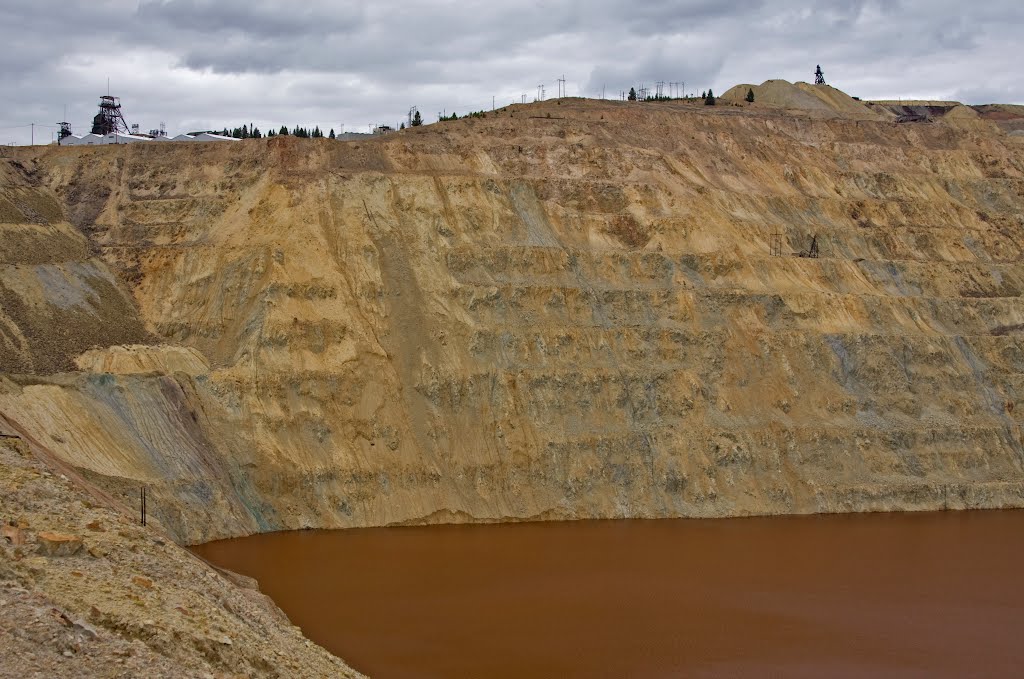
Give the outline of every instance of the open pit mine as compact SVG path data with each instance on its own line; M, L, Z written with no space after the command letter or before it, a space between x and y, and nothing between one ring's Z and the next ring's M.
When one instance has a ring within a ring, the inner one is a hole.
M229 597L181 575L201 563L177 547L267 531L446 523L761 515L1024 507L1024 301L1024 106L969 107L949 102L861 102L829 87L773 82L731 89L712 107L696 102L611 102L562 98L353 142L282 137L229 144L145 144L97 147L4 148L0 156L0 441L10 452L0 480L6 540L0 552L0 576L19 581L27 596L47 596L95 634L134 639L155 656L191 653L198 666L270 670L258 663L267 643L252 625L278 626L274 643L302 662L281 675L343 671L249 591L262 616L224 645L229 624L215 622ZM48 588L45 568L88 572L90 566L37 554L44 530L80 539L82 560L166 587L195 587L212 612L178 631L154 610L150 626L129 624L139 613L82 599L68 583ZM154 575L110 560L142 557L156 539L178 555ZM198 635L187 650L171 650L170 634ZM147 528L138 527L142 488L147 498ZM85 527L102 510L105 533Z

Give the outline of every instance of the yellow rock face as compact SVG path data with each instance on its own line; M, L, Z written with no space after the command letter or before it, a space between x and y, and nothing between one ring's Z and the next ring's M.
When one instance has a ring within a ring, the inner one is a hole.
M653 517L1011 506L1024 504L1018 400L1024 362L1021 246L1024 229L1024 149L995 125L897 124L878 114L807 116L777 108L565 100L501 110L479 119L427 126L367 142L279 139L234 143L22 150L7 184L60 209L38 228L23 216L2 228L69 245L44 263L5 262L0 292L50 319L52 349L23 327L34 314L10 315L1 337L25 356L0 384L0 420L128 502L149 486L149 517L187 541L282 528L595 517ZM130 302L114 321L106 310L121 298ZM797 257L816 238L820 258ZM63 325L61 308L79 315Z
M75 365L79 370L96 373L107 373L119 375L134 374L170 374L181 372L194 376L209 372L209 366L201 353L194 348L177 346L122 345L87 351L75 359Z

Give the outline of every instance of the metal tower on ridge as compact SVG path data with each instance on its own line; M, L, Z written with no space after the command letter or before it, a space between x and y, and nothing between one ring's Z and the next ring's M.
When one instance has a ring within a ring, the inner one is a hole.
M815 73L815 85L822 85L826 84L825 81L823 72L820 66L821 65L817 65Z
M104 94L100 99L99 110L93 121L92 134L105 135L115 133L129 134L129 128L122 114L119 98Z
M67 137L72 135L70 123L65 121L63 122L57 123L59 127L57 138L58 145L60 145L61 141Z

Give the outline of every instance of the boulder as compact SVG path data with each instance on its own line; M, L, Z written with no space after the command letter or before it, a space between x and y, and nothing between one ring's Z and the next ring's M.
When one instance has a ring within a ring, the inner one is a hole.
M25 544L25 536L23 530L17 526L5 525L0 528L0 538L8 540L12 545L17 546Z
M37 539L38 545L37 552L45 556L71 556L76 554L83 548L83 543L80 537L73 535L44 531L37 534Z

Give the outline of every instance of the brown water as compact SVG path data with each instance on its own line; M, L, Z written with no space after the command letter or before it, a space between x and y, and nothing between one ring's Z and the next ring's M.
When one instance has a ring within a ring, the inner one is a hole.
M716 520L627 521L424 527L276 533L201 545L195 551L216 564L254 577L308 637L374 677L871 677L1024 677L1024 511L898 515L862 515Z

